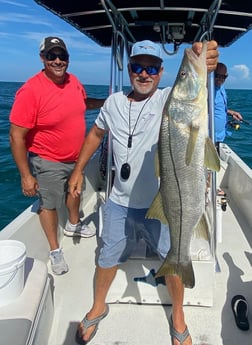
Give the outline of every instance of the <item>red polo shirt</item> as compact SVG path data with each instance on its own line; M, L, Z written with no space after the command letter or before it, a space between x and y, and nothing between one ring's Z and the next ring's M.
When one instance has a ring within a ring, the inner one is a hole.
M26 137L26 144L27 150L38 154L43 158L51 161L70 162L77 160L86 132L85 113L86 107L85 103L86 95L85 90L80 82L74 75L67 73L65 83L59 85L46 78L43 72L41 71L26 82L17 92L10 116L10 122L18 126L30 129Z

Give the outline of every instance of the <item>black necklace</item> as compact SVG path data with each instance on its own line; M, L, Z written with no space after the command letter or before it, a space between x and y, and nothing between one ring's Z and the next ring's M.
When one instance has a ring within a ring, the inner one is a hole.
M135 129L138 122L145 106L148 102L150 99L150 97L148 97L148 98L143 105L138 115L134 126L132 132L131 131L131 109L132 101L130 101L129 110L129 127L128 140L127 147L129 150L132 146L132 140ZM123 164L121 168L120 174L122 179L125 180L126 180L129 178L131 169L130 165L127 161L128 159L128 155L129 151L127 151L127 156L126 163Z

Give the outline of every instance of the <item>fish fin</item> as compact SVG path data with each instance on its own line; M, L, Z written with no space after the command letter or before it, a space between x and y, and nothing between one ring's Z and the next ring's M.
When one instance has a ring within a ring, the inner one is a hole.
M195 233L196 237L205 239L205 240L209 241L209 227L205 212L203 214L200 220L195 228Z
M192 157L195 147L198 135L199 129L200 128L192 125L190 127L190 134L188 143L187 148L185 161L187 166L190 165L192 158Z
M159 157L158 148L155 153L155 162L154 160L155 164L155 172L157 177L159 178L160 176L160 168Z
M158 219L164 224L168 224L168 222L163 210L163 207L161 194L159 191L156 196L146 214L146 218L150 218L151 219L153 218Z
M209 137L207 137L205 143L205 148L204 163L205 167L215 171L219 171L220 169L220 160L218 154L214 145L212 141Z
M193 288L195 285L195 279L194 272L191 260L186 264L178 263L180 264L174 263L172 263L167 260L166 259L159 269L155 276L155 278L163 276L172 275L178 275L182 281L186 288Z

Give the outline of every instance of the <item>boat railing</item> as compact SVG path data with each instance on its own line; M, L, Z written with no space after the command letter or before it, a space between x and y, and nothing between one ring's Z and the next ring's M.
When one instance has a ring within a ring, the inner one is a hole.
M230 149L228 145L222 143L221 148L221 157L225 165L225 172L221 184L221 188L227 193L228 202L240 225L244 233L252 234L252 215L251 211L252 207L252 171L245 163L235 152Z

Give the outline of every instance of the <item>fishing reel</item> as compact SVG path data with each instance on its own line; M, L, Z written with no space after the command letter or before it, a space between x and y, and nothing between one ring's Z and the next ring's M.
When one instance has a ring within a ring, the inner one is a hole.
M233 129L235 130L239 130L240 128L240 123L235 120L230 120L232 121L228 121L228 125Z

